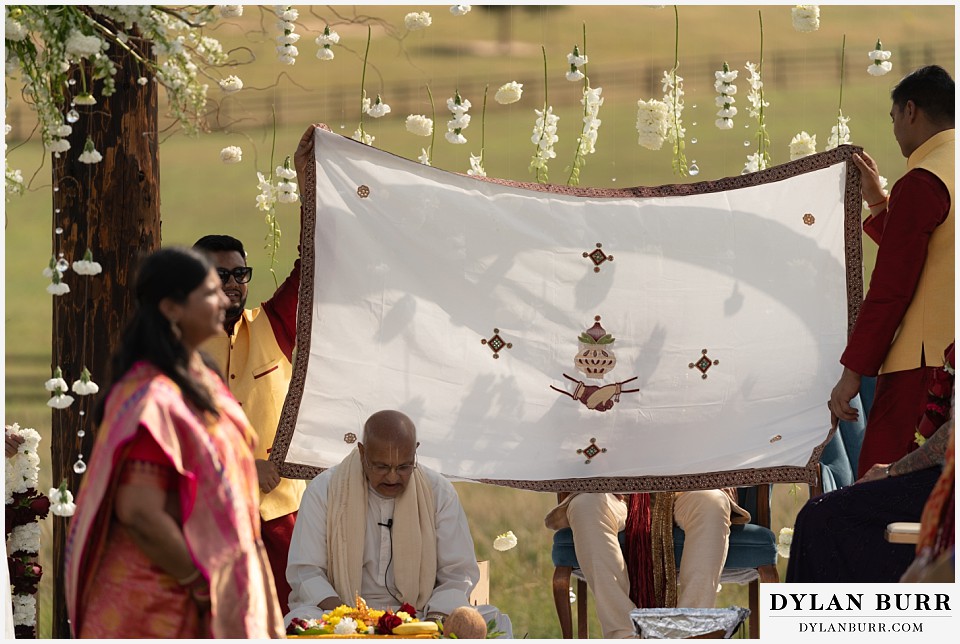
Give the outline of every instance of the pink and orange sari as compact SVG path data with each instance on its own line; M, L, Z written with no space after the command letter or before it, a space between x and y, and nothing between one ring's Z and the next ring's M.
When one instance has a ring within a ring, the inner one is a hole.
M283 626L270 569L260 536L257 476L251 449L256 436L238 404L217 376L207 369L202 375L213 389L221 417L202 419L186 404L178 387L148 362L137 363L111 390L66 545L66 601L74 637L120 638L137 637L157 638L190 637L268 638L283 637ZM211 593L209 632L202 632L196 609L185 590L171 576L149 561L113 517L113 498L121 477L130 475L124 460L141 427L148 432L173 468L171 482L179 495L182 530L194 562L209 582Z

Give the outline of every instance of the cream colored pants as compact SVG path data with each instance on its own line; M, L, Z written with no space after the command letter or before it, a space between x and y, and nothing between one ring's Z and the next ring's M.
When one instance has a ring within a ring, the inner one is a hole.
M612 494L583 493L570 499L566 514L573 533L580 567L595 598L598 618L605 638L625 638L634 636L634 629L628 614L636 607L629 597L629 578L617 535L625 527L627 504ZM685 538L678 580L678 607L713 608L720 576L727 553L731 511L730 498L719 490L677 492L674 507L674 522L684 530Z

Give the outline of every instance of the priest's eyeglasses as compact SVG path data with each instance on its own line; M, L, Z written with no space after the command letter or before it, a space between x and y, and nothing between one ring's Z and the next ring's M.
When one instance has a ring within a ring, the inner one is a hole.
M237 284L242 284L247 283L252 279L253 267L237 267L231 270L217 267L216 271L225 286L232 275Z
M396 472L400 476L404 477L410 475L417 467L416 458L413 463L406 463L394 466L383 463L371 463L364 458L365 463L371 471L380 476L385 476L392 472Z

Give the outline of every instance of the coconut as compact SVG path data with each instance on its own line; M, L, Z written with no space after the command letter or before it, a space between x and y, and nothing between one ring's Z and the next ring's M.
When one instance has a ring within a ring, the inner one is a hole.
M443 623L443 632L446 637L455 636L459 639L485 639L487 634L486 624L481 614L475 608L468 606L462 606L453 610Z

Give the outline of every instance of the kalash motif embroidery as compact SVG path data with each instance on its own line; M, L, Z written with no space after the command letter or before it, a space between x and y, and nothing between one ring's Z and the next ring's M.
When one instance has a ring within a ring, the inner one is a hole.
M596 316L594 326L579 335L579 350L574 359L575 368L590 379L603 380L605 375L612 371L616 364L616 358L611 346L616 341L600 324L600 316ZM551 385L550 388L581 402L589 409L603 412L611 409L623 393L639 392L639 389L623 389L623 385L637 379L637 376L624 381L603 385L589 385L564 373L565 378L577 384L576 390L572 393Z

